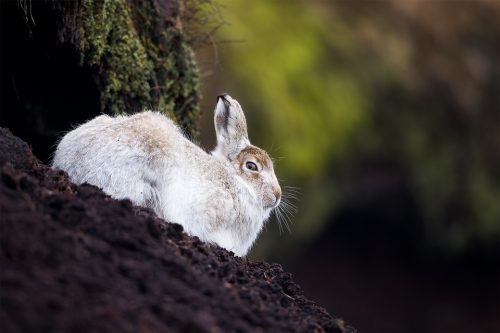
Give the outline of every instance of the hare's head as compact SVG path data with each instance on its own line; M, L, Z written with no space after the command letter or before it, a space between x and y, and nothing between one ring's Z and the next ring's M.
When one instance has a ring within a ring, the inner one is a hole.
M212 154L218 158L228 160L233 166L242 179L249 185L256 194L264 209L269 211L279 205L281 198L281 189L274 172L273 163L268 154L263 150L255 146L251 145L248 136L246 120L241 107L237 101L232 98L228 94L218 95L214 118L217 140L217 145Z

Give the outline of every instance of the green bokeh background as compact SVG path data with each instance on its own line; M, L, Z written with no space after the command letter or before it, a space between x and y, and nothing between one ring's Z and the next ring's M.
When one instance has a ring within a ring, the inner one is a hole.
M225 90L241 102L249 120L249 134L254 143L265 148L277 159L276 172L283 185L300 186L301 192L291 234L280 234L278 225L270 223L252 251L252 257L279 259L289 255L303 245L314 241L339 209L364 193L370 185L372 167L390 170L388 178L402 177L412 196L422 233L417 246L432 253L461 256L473 245L490 249L498 244L500 229L500 75L498 38L500 34L500 2L459 2L451 7L447 2L389 1L255 1L250 5L244 1L219 1L207 8L219 25L210 36L211 42L198 50L204 97L203 102L202 142L208 146L213 144L211 122L214 95Z

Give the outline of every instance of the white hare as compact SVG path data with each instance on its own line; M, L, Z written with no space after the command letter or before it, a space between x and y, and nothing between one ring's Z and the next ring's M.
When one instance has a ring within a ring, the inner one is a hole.
M60 142L54 156L53 167L66 171L72 181L78 184L87 183L95 185L116 199L128 198L135 204L152 208L158 215L167 221L181 224L187 233L197 236L203 241L215 243L242 257L246 254L256 239L271 211L279 205L281 198L281 189L273 169L273 162L265 151L249 143L245 116L238 102L225 94L218 96L214 119L218 144L210 154L206 152L187 139L173 122L162 114L150 111L127 116L110 117L102 115L76 128L65 135Z

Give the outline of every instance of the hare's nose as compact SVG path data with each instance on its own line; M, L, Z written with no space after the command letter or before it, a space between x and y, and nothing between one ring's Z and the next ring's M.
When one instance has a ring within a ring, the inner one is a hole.
M279 187L274 187L273 189L273 193L275 197L275 202L274 207L278 206L280 202L281 196L281 188Z

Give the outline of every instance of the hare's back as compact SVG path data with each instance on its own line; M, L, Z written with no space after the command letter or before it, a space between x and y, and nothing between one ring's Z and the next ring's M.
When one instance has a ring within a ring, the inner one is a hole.
M66 134L57 147L52 166L66 171L72 181L78 184L86 182L100 187L107 193L117 198L129 198L135 203L144 205L154 196L155 188L151 185L156 182L156 172L155 167L165 154L165 150L172 149L175 140L182 135L172 121L160 114L153 112L145 112L134 115L111 117L104 115L97 117Z
M119 116L115 117L103 116L98 117L78 128L79 136L82 136L83 141L90 140L100 142L99 147L93 147L99 149L107 147L112 150L121 149L140 151L148 156L148 158L152 158L171 154L177 145L184 140L183 135L175 124L167 117L157 112L147 111L128 116Z
M175 124L165 116L156 112L147 111L128 116L121 116L112 117L105 115L99 116L83 124L65 135L59 144L58 151L62 150L66 147L70 150L83 151L95 153L98 150L104 153L119 150L140 150L147 154L164 153L171 148L184 137Z
M183 136L175 124L167 117L159 113L150 111L146 111L129 116L112 118L112 122L108 123L106 119L99 121L104 127L108 135L112 138L120 138L135 147L144 149L148 154L163 153L170 149L183 139Z

